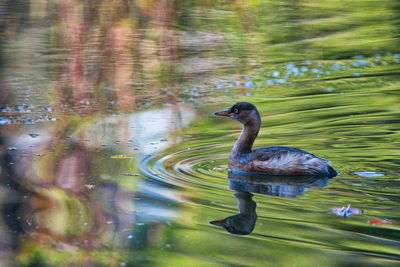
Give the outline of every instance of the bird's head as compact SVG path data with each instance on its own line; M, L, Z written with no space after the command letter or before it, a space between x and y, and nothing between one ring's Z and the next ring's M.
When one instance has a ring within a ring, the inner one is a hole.
M253 104L246 102L238 102L226 110L215 112L214 115L218 116L222 116L229 117L238 121L245 125L249 124L253 122L257 122L261 121L259 113L257 109Z

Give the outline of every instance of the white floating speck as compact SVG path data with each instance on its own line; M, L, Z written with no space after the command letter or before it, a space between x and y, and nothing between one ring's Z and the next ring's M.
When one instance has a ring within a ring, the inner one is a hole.
M354 174L358 175L358 176L370 178L371 177L380 177L384 176L384 174L370 171L366 171L364 172L354 172Z

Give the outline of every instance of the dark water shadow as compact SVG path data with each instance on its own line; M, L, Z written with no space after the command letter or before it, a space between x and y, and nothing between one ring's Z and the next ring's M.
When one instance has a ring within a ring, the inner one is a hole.
M253 231L257 220L256 203L253 199L253 193L290 198L295 198L304 195L308 188L317 187L327 187L329 184L330 177L300 176L272 176L251 174L237 173L229 171L228 175L229 183L229 188L234 191L234 195L238 202L238 208L239 214L227 217L225 219L212 221L210 223L220 227L232 234L243 235L248 235Z
M10 148L7 149L5 145L6 140L0 131L0 190L2 198L0 204L0 237L0 265L5 264L10 264L21 246L21 238L23 235L32 231L33 226L30 220L26 214L30 214L32 209L31 200L34 194L20 183L20 178L16 170L17 166L15 164L16 159Z

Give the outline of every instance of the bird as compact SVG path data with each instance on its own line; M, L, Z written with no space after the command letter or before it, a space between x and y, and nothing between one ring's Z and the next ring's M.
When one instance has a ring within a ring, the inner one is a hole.
M218 116L229 117L238 121L243 124L242 131L231 151L228 164L229 170L250 173L260 173L274 175L299 175L326 176L333 177L338 174L328 160L316 156L299 148L284 146L271 146L255 149L253 151L253 145L261 127L261 117L255 105L247 102L238 102L226 110L215 112L214 115Z

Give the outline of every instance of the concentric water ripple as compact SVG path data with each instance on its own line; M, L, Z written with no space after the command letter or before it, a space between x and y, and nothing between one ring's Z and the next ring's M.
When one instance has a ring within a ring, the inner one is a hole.
M218 145L206 145L195 148L176 152L165 156L155 155L147 156L141 159L139 163L139 167L143 174L153 179L173 185L186 188L205 188L212 187L216 189L226 188L226 164L227 154L207 154L209 149Z

